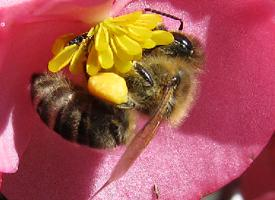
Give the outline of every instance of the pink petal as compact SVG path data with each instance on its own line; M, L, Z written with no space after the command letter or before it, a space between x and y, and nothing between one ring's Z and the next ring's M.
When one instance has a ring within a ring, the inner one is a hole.
M115 16L119 14L124 7L132 1L133 0L114 0L114 4L110 13L112 16Z
M3 3L1 1L0 9L2 17L6 25L10 25L13 23L29 23L37 21L62 20L79 20L91 24L95 23L106 17L108 14L112 5L113 0L95 0L91 1L87 0L76 1L72 0L62 0L64 1L54 0L47 1L41 0L10 0ZM97 10L101 10L101 12L97 12Z
M2 180L2 173L0 173L0 188L1 190Z
M1 157L0 170L2 172L16 172L18 168L18 164L19 160L18 155L16 150L15 141L15 133L12 120L13 120L13 108L10 109L12 109L9 114L6 125L6 127L3 127L3 131L0 136L0 159Z
M275 191L271 192L269 192L262 195L252 200L274 200L275 198Z
M0 49L1 53L0 60L0 69L1 77L0 82L1 86L0 99L1 104L0 109L1 116L0 121L0 171L8 173L14 172L18 169L19 158L25 150L33 132L39 132L38 128L34 123L35 115L30 100L30 95L28 90L30 77L32 73L46 69L47 63L51 56L50 49L55 38L60 35L69 32L84 31L91 26L76 21L72 22L72 18L76 18L73 12L70 18L68 13L74 6L72 1L70 6L64 6L64 13L57 12L58 17L53 21L52 8L56 5L61 6L59 1L49 1L43 4L44 1L29 2L13 4L4 4L4 7L0 8L1 17L0 22L0 32L1 44ZM94 1L94 3L88 3L91 1L81 1L80 4L75 5L76 10L80 11L80 6L88 5L92 8L87 7L82 9L82 16L87 15L87 11L92 9L95 4L97 6L105 6L105 16L110 6L111 1ZM95 14L88 14L92 17L98 18L100 14L93 12ZM21 12L23 10L26 12Z
M274 78L275 32L274 25L275 5L273 1L265 0L250 0L245 3L241 0L227 1L211 1L203 0L198 2L192 0L180 1L173 0L160 3L156 1L137 1L127 6L127 10L134 10L149 6L155 9L164 11L184 19L185 30L198 36L204 42L207 56L205 71L201 77L201 91L198 101L187 120L181 128L175 130L163 125L157 136L125 176L98 195L98 199L153 199L152 187L155 183L159 189L161 199L197 199L204 195L217 189L240 175L251 163L267 143L274 129L275 113L274 93L275 89ZM6 51L6 57L0 70L6 77L0 79L0 84L9 83L2 94L4 105L14 105L14 130L19 131L17 142L24 140L27 131L33 135L27 151L20 161L21 164L17 174L6 175L3 190L7 197L14 199L24 198L29 199L86 199L106 181L112 168L122 153L122 148L113 151L103 152L68 143L48 129L39 119L31 107L27 87L30 74L45 68L47 61L50 57L49 49L54 38L59 34L75 30L80 31L85 29L75 22L50 21L48 22L25 25L16 25L12 30L9 41L17 41L12 45L6 41L9 47ZM172 20L165 20L169 27L176 29L177 23ZM16 71L16 66L29 67L29 71ZM33 48L23 52L28 46ZM10 114L6 110L5 119ZM115 15L118 11L112 11ZM8 78L8 74L14 75ZM40 66L35 68L39 62Z
M274 135L268 145L255 161L242 176L240 180L241 184L240 187L245 199L262 200L275 199L275 176L274 172L275 166L275 135Z

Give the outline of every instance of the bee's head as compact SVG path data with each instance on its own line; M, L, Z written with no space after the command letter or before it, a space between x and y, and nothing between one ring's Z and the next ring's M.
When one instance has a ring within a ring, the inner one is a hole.
M188 59L192 57L194 53L194 46L189 38L183 34L179 32L172 32L174 37L174 41L171 44L163 46L159 46L159 48L162 52L164 54L168 56L175 57L179 57Z
M184 67L193 68L195 71L200 69L203 63L204 59L204 55L202 46L199 40L190 35L187 35L181 32L172 32L172 33L174 37L174 41L170 44L168 45L158 46L153 49L147 53L145 53L145 56L164 56L168 59L172 59L173 60L177 59L182 61L182 66Z
M194 56L195 52L195 46L189 38L185 35L179 32L172 32L173 36L174 36L174 40L171 44L167 45L158 46L152 49L146 50L144 52L144 56L160 55L165 55L169 57L180 57L186 59L190 59Z
M194 52L194 48L192 42L184 35L178 32L173 32L174 40L174 42L167 48L170 48L172 55L173 56L177 56L188 57L192 56Z

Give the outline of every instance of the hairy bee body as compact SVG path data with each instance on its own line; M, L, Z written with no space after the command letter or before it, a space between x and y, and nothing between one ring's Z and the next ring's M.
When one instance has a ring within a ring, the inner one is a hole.
M187 115L196 96L197 87L198 83L197 78L202 66L204 56L202 50L201 46L198 40L190 36L188 37L182 33L174 32L173 33L175 40L172 44L163 46L158 46L153 49L147 50L144 51L142 60L138 61L133 64L135 69L124 75L129 89L130 96L136 106L136 109L147 114L152 115L154 114L163 97L164 87L173 80L177 82L174 88L174 94L168 103L166 116L173 126L177 126Z
M47 73L33 76L31 86L31 92L33 101L37 111L43 121L63 137L71 141L97 148L108 148L127 143L130 138L133 131L135 122L132 116L132 110L134 109L153 116L163 98L164 88L173 81L173 94L166 108L166 116L173 126L177 126L187 115L195 96L197 84L197 76L202 64L203 56L199 42L195 38L190 37L178 32L172 32L174 36L175 40L172 44L163 46L158 46L153 49L144 51L142 59L134 62L133 70L125 74L121 74L125 78L129 92L129 103L121 107L107 103L92 96L84 89L73 84L63 75L59 74L51 75Z
M33 101L37 111L43 121L51 128L61 135L64 139L97 148L110 148L121 144L125 144L127 140L130 126L129 123L129 112L117 108L95 98L82 88L74 85L62 74L52 74L47 73L32 76L32 88L31 92Z

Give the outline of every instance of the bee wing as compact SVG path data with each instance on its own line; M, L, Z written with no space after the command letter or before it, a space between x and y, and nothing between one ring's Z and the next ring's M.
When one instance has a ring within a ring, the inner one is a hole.
M146 147L153 138L157 132L157 130L164 116L168 102L172 93L172 89L171 87L167 87L164 93L164 96L163 100L159 106L156 113L154 115L147 123L135 136L129 145L128 145L126 150L117 163L112 172L110 177L107 181L91 198L91 199L94 197L102 190L107 186L113 182L117 180L124 175L133 164L134 162Z

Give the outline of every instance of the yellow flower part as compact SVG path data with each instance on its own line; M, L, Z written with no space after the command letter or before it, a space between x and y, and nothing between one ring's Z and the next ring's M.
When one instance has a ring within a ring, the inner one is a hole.
M99 63L103 69L109 69L114 66L116 70L121 73L126 73L131 69L132 61L136 59L140 59L142 54L142 49L146 48L150 49L158 45L166 45L174 41L173 35L169 32L165 31L154 30L162 21L162 17L157 14L145 14L141 11L137 11L132 13L117 17L107 19L98 25L96 29L99 30L94 33L95 37L95 45L99 60L102 56L107 58L106 49L110 47L112 52L108 52L108 61L103 62L99 62Z
M73 74L76 74L83 71L83 62L85 59L85 50L87 47L87 43L83 42L82 42L80 46L78 48L74 53L74 54L71 59L69 69Z
M57 54L54 58L49 61L48 66L49 71L53 72L57 72L59 71L69 64L73 56L78 49L78 47L75 43L74 45L67 46Z
M86 33L75 37L73 34L69 34L62 36L55 41L52 50L54 58L50 60L48 67L50 71L55 72L59 71L67 65L72 73L79 73L84 68L83 64L86 65L86 72L91 76L96 74L102 69L114 71L121 73L126 73L131 69L132 61L142 57L142 49L151 49L158 45L166 45L174 41L173 35L170 32L162 30L154 30L162 21L162 17L157 14L146 14L141 11L137 11L135 12L113 18L111 17L93 27Z
M72 40L72 39L76 37L76 35L72 34L65 34L67 35L63 35L55 40L53 45L52 47L52 51L53 55L57 55L63 48L64 50L64 48L68 42Z
M69 65L69 70L73 73L75 74L83 71L84 66L83 64L87 62L87 55L86 57L88 47L91 40L91 38L87 36L86 32L85 34L74 36L70 34L62 36L56 40L52 48L52 51L55 56L49 61L48 66L49 71L53 72L57 72L61 70L68 65ZM66 44L63 42L66 41Z
M100 69L100 65L99 65L97 57L97 53L94 46L91 49L90 53L87 60L86 68L86 72L91 76L96 75Z

